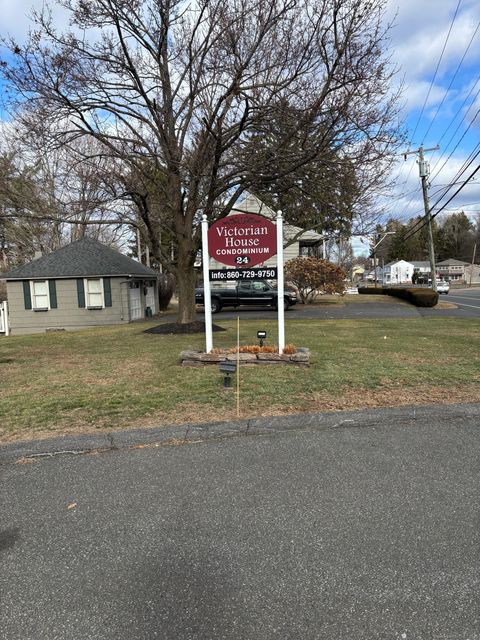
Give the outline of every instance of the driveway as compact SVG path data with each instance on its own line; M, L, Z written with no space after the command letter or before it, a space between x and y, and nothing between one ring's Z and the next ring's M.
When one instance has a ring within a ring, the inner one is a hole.
M471 318L480 318L480 287L475 288L451 289L449 294L440 296L440 302L452 303L453 308L418 308L405 302L391 297L355 295L346 295L340 299L339 304L331 303L308 305L298 304L288 310L285 315L286 319L316 318L321 319L343 319L370 318L374 319L393 318L444 317ZM275 310L267 308L244 307L237 309L226 309L213 316L214 320L238 318L255 319L276 318L277 314ZM200 308L196 319L202 320L204 316Z
M479 546L478 507L480 424L479 404L290 417L190 430L190 443L165 439L165 430L93 437L79 442L69 439L0 448L1 554L0 589L0 624L2 640L112 640L182 639L475 640L479 638ZM44 451L46 458L17 458L21 454ZM111 444L104 453L94 449L101 442ZM72 455L91 448L92 454Z

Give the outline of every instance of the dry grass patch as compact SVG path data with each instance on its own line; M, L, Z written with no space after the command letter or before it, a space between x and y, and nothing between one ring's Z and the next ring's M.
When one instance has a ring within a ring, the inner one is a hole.
M456 387L439 387L431 385L427 385L408 387L401 385L372 389L355 390L347 388L343 389L339 396L333 396L324 392L317 392L311 397L303 398L306 404L316 411L337 410L359 410L380 407L390 407L406 405L439 404L448 404L464 402L478 402L478 385L471 384L466 386Z
M42 336L14 337L0 340L0 381L2 392L0 399L0 440L5 441L64 434L84 433L122 429L236 419L236 392L223 390L223 377L216 365L200 369L180 367L178 354L185 349L204 349L204 335L160 335L143 333L144 328L155 325L156 320L150 323ZM241 418L311 411L354 409L375 406L439 402L477 401L480 381L480 353L471 346L480 343L480 321L437 318L400 320L286 320L286 339L311 350L311 367L301 370L285 367L265 368L241 367ZM222 321L226 331L214 335L215 348L233 348L236 343L236 321ZM243 320L240 329L240 344L253 345L259 321ZM268 320L261 324L273 342L277 334L276 321Z

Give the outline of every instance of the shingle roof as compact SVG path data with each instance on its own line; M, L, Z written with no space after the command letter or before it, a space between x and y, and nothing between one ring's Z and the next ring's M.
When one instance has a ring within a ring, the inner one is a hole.
M246 212L258 214L275 221L277 215L275 211L253 194L246 192L246 195L237 202L236 207L243 212ZM284 220L284 238L289 239L301 233L301 237L297 238L303 242L307 240L317 241L322 239L322 234L312 230L305 230L300 227L288 224ZM240 213L235 208L231 216Z
M156 277L157 273L152 269L147 267L91 238L83 238L11 271L1 276L7 280L33 278L57 278L103 276L133 276Z
M459 266L468 265L469 263L461 261L454 259L449 259L439 262L437 262L437 266L440 265L445 266L452 265Z
M413 263L402 259L399 259L392 261L384 265L386 267L401 263L405 263L409 265L412 265Z

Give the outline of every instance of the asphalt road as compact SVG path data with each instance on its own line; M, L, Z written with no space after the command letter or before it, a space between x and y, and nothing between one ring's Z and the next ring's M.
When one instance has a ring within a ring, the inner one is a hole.
M318 318L323 319L386 318L450 317L467 318L480 318L480 287L459 289L451 289L449 294L440 296L440 302L450 302L456 305L455 309L418 308L403 301L390 298L386 301L381 299L377 302L371 299L363 301L364 296L354 295L348 295L342 298L343 305L302 305L298 304L288 310L285 315L286 319ZM241 307L237 310L227 309L213 316L214 321L233 319L239 316L246 319L264 319L270 317L274 320L277 315L276 311L268 308ZM204 315L201 311L198 315L198 319L203 319Z
M480 639L479 574L479 483L480 405L457 405L435 408L411 408L297 417L289 422L272 419L259 430L218 431L213 440L197 435L190 444L158 446L145 434L146 447L72 456L65 454L14 463L17 452L10 446L0 468L0 636L2 640L205 639L454 640ZM48 452L48 443L36 445L36 450ZM50 450L60 452L58 439ZM74 451L71 439L64 445Z
M475 288L451 289L448 295L442 297L458 306L459 310L467 317L480 317L480 287Z

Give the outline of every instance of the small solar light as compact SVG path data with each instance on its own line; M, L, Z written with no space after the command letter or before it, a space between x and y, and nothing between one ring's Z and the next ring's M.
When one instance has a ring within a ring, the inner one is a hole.
M257 338L259 339L260 343L260 347L263 347L264 345L264 340L266 339L267 333L266 331L257 331Z

